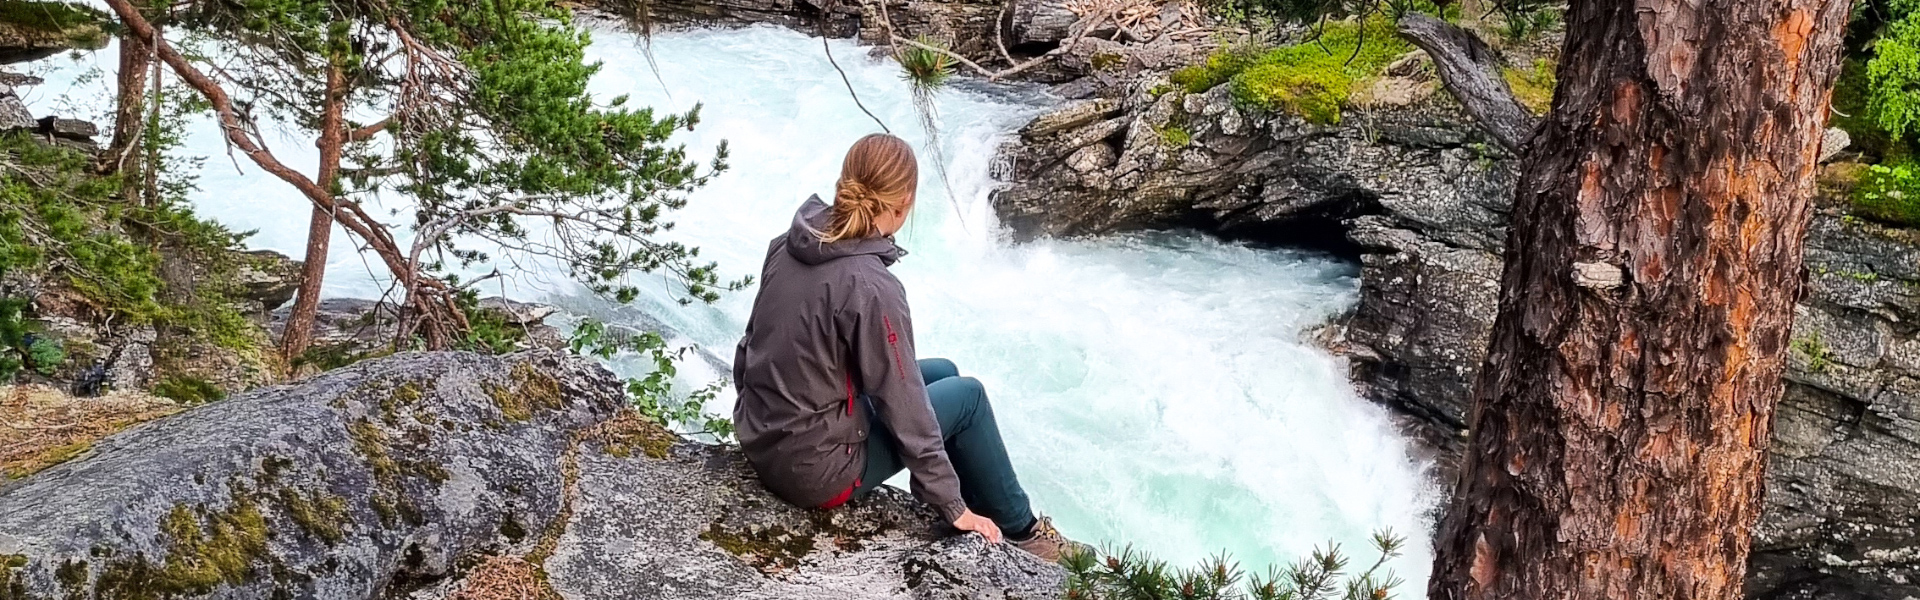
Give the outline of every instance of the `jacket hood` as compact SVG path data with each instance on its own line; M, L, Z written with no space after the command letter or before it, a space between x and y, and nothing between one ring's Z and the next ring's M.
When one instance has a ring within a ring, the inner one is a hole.
M841 240L830 243L821 242L818 232L825 230L830 223L830 207L815 194L803 203L795 215L786 237L787 250L796 260L809 265L816 265L840 258L852 256L871 255L879 257L885 265L891 265L907 253L899 247L891 236L883 236Z

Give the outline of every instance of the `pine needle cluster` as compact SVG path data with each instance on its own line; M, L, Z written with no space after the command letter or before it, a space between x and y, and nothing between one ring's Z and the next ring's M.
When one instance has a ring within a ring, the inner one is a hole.
M1225 552L1188 569L1177 569L1143 551L1128 545L1117 552L1103 551L1072 554L1063 563L1068 571L1066 597L1070 600L1391 600L1394 589L1405 582L1389 569L1383 570L1386 562L1401 555L1407 539L1384 529L1372 535L1371 543L1380 556L1363 571L1349 572L1350 560L1337 543L1330 543L1288 566L1270 566L1266 573L1249 576Z

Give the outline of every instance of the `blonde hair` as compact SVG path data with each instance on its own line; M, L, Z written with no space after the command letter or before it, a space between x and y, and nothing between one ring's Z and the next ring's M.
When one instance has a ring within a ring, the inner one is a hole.
M865 136L853 144L844 158L841 176L838 180L827 231L821 233L820 240L825 243L872 236L877 232L875 222L877 216L906 208L918 183L917 160L910 145L897 136L876 133Z

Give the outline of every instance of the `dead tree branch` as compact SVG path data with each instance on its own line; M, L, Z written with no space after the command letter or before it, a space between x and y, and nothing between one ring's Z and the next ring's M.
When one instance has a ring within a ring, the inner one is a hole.
M1424 14L1408 13L1398 21L1398 33L1432 57L1442 81L1450 92L1495 140L1511 152L1519 153L1538 121L1516 99L1500 73L1498 58L1487 44L1474 34L1459 27Z

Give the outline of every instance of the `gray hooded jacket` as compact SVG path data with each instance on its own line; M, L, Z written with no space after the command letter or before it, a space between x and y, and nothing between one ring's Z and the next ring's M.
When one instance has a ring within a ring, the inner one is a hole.
M965 511L957 478L945 452L941 434L916 363L911 322L903 287L887 268L905 254L890 237L873 237L822 243L817 234L828 226L829 206L815 195L801 205L788 232L772 241L746 332L737 349L732 371L739 397L733 414L738 438L764 485L781 498L805 508L823 505L850 488L864 469L868 421L854 402L856 394L868 394L881 420L900 442L898 449L911 474L914 495L936 507L951 523Z

